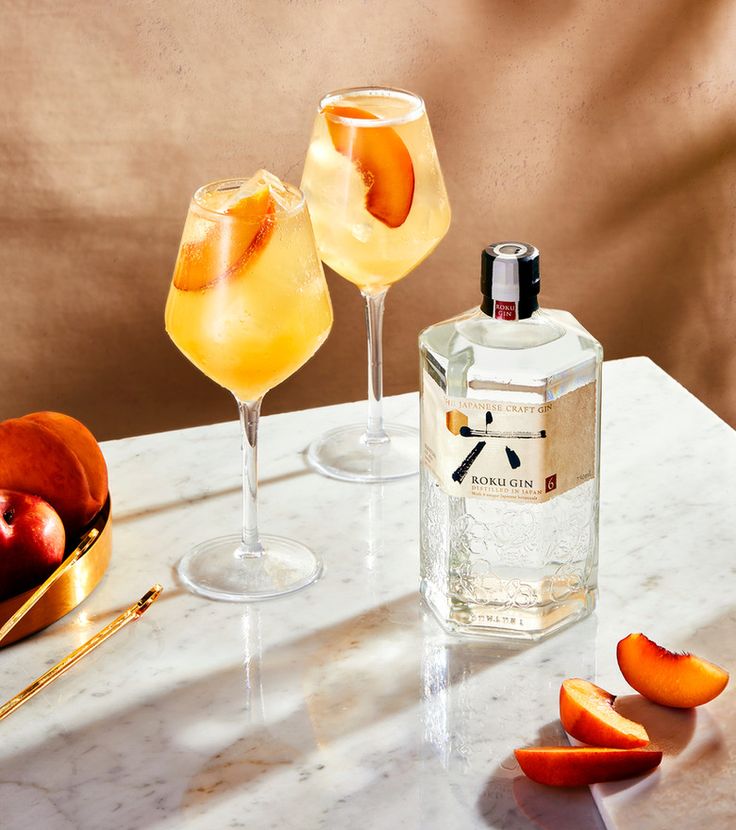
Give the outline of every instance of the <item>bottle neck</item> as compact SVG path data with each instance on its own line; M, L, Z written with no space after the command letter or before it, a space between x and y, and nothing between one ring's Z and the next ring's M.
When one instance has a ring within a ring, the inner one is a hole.
M532 295L520 297L518 301L494 300L491 296L484 295L482 303L480 307L482 312L488 316L498 320L513 321L521 320L529 318L539 307L536 295Z

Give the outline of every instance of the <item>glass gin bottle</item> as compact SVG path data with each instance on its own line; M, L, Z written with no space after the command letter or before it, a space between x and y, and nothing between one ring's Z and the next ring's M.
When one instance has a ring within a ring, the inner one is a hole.
M589 614L595 605L597 585L599 482L601 345L566 311L541 309L536 298L540 290L539 251L528 243L506 242L491 244L482 252L481 306L423 330L419 338L421 369L421 593L444 627L455 632L532 640L541 638Z

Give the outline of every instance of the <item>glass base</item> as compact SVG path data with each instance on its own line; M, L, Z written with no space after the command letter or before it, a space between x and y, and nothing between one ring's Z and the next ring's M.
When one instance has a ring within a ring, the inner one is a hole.
M375 482L395 480L417 474L419 469L419 431L412 427L391 424L383 426L389 439L382 443L370 444L366 443L366 428L364 424L336 428L327 432L313 442L308 449L308 461L319 472L329 477L342 480L361 482Z
M240 535L228 535L203 542L196 546L180 560L178 567L179 576L191 591L212 599L238 602L257 601L289 594L307 586L319 578L322 572L322 563L309 548L296 541L283 537L267 535L260 536L265 551L261 557L242 557L236 553L241 541Z

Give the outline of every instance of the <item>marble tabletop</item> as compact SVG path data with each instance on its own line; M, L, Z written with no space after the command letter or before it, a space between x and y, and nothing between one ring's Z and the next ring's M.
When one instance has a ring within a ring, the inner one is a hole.
M667 646L698 651L736 672L736 563L734 541L736 443L731 429L649 360L638 357L604 364L600 603L592 617L539 645L514 649L446 636L421 606L418 595L418 479L382 485L351 484L325 479L307 469L303 453L310 438L327 428L363 417L364 402L266 417L260 433L261 529L299 538L321 553L326 569L320 582L289 598L249 605L211 602L188 593L177 583L174 564L190 544L239 527L239 430L236 422L108 442L103 447L110 468L114 515L113 561L104 581L80 608L37 636L0 651L0 698L7 699L160 580L166 592L141 621L129 627L0 725L0 826L6 830L34 827L46 830L277 828L543 828L585 830L604 826L588 790L555 791L523 779L512 756L513 747L564 740L557 719L558 684L567 676L587 677L614 691L626 691L613 654L618 638L641 629ZM736 695L731 687L707 709L721 736L687 773L678 805L679 824L664 810L650 810L640 828L734 827L736 752ZM391 419L408 424L417 421L417 395L409 394L385 400Z

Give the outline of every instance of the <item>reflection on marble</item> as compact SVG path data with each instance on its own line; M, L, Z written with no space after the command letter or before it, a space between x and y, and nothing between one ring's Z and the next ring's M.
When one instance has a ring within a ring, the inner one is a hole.
M671 646L703 652L736 671L733 585L733 433L648 360L634 359L605 365L600 607L593 617L539 645L510 648L446 636L420 605L418 594L417 480L361 486L322 478L306 469L303 452L314 434L362 415L362 403L264 418L261 451L261 527L300 539L323 555L325 577L302 593L251 606L209 602L184 591L176 583L174 564L191 543L237 528L239 517L239 447L236 423L106 443L115 508L113 564L103 582L81 608L40 635L0 652L0 697L8 698L51 663L92 634L158 579L167 590L149 613L0 725L0 825L6 830L37 826L46 830L266 828L536 828L602 830L601 820L588 791L554 792L521 778L511 752L516 745L563 740L556 714L559 682L568 675L586 676L619 693L628 691L615 665L614 642L629 631L642 629ZM679 816L688 816L688 793L713 793L709 827L721 827L733 806L736 709L731 688L697 717L692 733L705 743L684 742L665 781L677 784ZM670 830L677 822L660 820L668 789L652 790L651 809L635 811L618 801L618 826ZM416 395L386 399L391 419L410 424L416 420ZM692 753L706 751L702 764Z
M450 792L460 804L473 805L490 826L527 828L530 816L544 816L546 828L601 828L600 820L591 809L587 791L557 792L520 783L519 769L513 754L514 747L527 743L564 744L564 734L556 718L559 687L565 676L595 677L596 617L592 617L539 645L491 646L479 640L452 640L439 631L429 616L425 624L422 672L423 682L423 716L426 765L435 772L427 777L434 791L427 794L434 813L442 807L437 802L437 786L445 788L444 802ZM479 793L477 773L486 769L484 785ZM440 766L446 773L439 776Z

